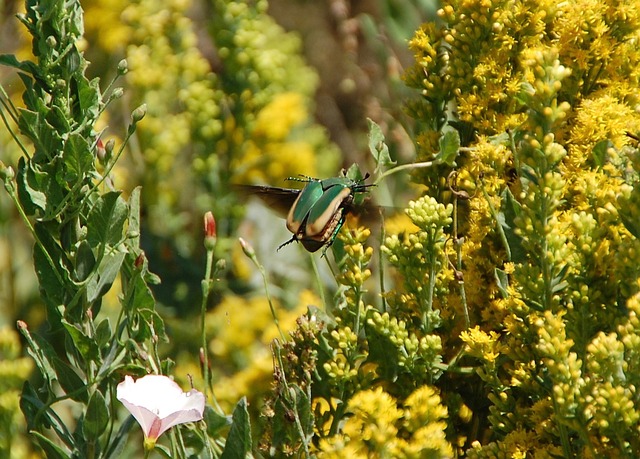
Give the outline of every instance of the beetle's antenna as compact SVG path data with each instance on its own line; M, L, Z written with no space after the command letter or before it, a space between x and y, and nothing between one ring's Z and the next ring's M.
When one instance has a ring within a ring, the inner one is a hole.
M318 179L308 176L301 174L297 175L299 176L293 177L288 177L284 180L286 181L290 181L307 182L317 181Z
M364 177L357 181L355 186L352 187L354 192L362 192L366 191L367 188L376 186L376 183L368 184L363 183L370 177L370 175L368 171L364 176Z

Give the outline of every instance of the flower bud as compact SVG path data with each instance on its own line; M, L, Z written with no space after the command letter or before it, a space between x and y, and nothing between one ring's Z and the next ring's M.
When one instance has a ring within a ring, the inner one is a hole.
M15 172L11 166L6 166L1 160L0 162L0 179L4 181L11 181L13 180L15 176Z
M211 211L207 211L204 216L204 225L205 237L204 242L205 248L209 251L215 250L214 249L217 241L216 224L214 217Z
M136 269L142 269L143 265L144 265L145 257L144 253L140 253L136 258L134 262L134 265Z
M138 122L143 119L146 114L147 110L147 108L146 104L142 104L137 108L133 111L131 117L134 124Z
M254 249L251 245L251 244L246 241L241 237L239 238L238 238L241 245L242 249L246 256L252 259L254 259L256 255Z
M96 143L96 155L99 161L104 164L105 162L106 154L106 150L103 141L99 138Z
M115 89L114 87L111 97L111 99L118 99L122 97L124 93L124 89L121 87L116 87Z
M118 74L121 75L125 75L127 72L128 74L128 64L126 60L127 59L123 59L118 63L117 70Z

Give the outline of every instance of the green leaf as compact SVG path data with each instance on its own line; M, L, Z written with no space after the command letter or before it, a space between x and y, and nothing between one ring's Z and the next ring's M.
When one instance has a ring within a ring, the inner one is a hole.
M70 396L70 398L76 401L85 402L87 401L87 394L85 381L78 375L74 369L57 357L53 357L53 361L58 381L65 393Z
M640 223L635 216L629 216L627 211L625 210L619 213L622 222L625 227L636 239L640 239Z
M78 102L81 112L80 114L82 118L86 118L90 121L97 119L99 112L100 101L99 78L95 78L90 81L83 77L78 79L78 85L77 92Z
M47 410L41 411L44 405L37 395L36 391L29 381L25 381L23 385L20 401L20 408L27 423L27 427L31 429L35 427L37 420L37 425L42 428L47 429L51 427Z
M454 129L445 132L439 139L439 151L435 158L438 162L451 166L455 166L455 161L460 149L460 137L458 131Z
M518 263L525 261L527 255L522 243L522 239L515 231L515 219L521 214L521 206L516 200L508 188L502 193L502 197L501 209L498 213L498 222L503 228L511 254L511 261Z
M145 309L139 309L139 313L143 321L144 326L140 329L145 332L144 335L135 337L137 341L141 341L142 338L147 339L153 337L160 340L165 341L167 340L165 329L164 322L160 315L153 309Z
M95 340L89 337L75 326L67 321L63 319L62 324L71 338L75 347L86 361L90 361L97 362L100 356Z
M129 208L127 231L128 238L130 242L129 246L133 248L139 248L140 244L140 205L141 187L137 187L132 190L130 195L128 204Z
M109 421L109 411L104 397L101 392L96 391L92 396L87 407L82 426L84 436L87 441L95 441L105 430Z
M32 74L37 75L39 72L39 67L34 63L30 61L19 61L14 54L2 54L0 57L0 65L11 67L15 68L24 72L28 74Z
M60 316L61 312L57 309L65 303L65 297L66 286L55 274L55 270L59 268L51 266L40 245L34 245L34 265L39 284L41 297L47 307L49 324L55 329L55 318Z
M230 416L223 416L219 414L214 410L210 406L206 405L203 417L207 427L207 432L208 436L212 438L216 438L221 430L231 425L232 424L232 420Z
M66 309L62 305L73 306L68 304L68 299L71 295L67 296L69 286L64 280L68 281L70 276L66 265L68 260L65 253L56 241L52 238L50 229L47 223L39 222L35 222L34 228L40 244L34 245L34 266L38 278L41 296L48 308L50 325L55 329L53 322L56 316L62 314L58 308Z
M40 433L41 432L32 431L31 434L35 436L38 441L39 445L43 450L47 459L69 459L72 457L70 452L61 448L51 440Z
M557 293L563 290L568 286L568 282L565 280L569 268L569 264L564 264L552 278L550 282L551 291L554 293Z
M122 367L121 363L129 354L127 349L119 345L118 341L114 341L102 363L102 365L99 369L97 374L96 379L99 380L109 375L115 371L119 371ZM140 367L140 371L137 371L130 366L129 367L130 373L137 374L144 374L145 369Z
M120 196L120 192L113 191L103 195L96 201L89 214L87 220L87 239L94 248L102 244L114 245L122 241L124 225L127 217L127 207L126 203Z
M26 108L29 109L36 111L34 112L46 111L45 103L38 95L33 89L35 79L24 73L20 73L19 76L25 86L25 90L22 97Z
M110 445L108 450L105 455L105 459L112 458L118 458L122 457L122 453L127 443L127 439L130 431L135 426L137 422L133 416L129 415L122 424L119 429L112 441Z
M350 179L357 182L361 181L364 177L358 165L354 163L350 166L348 170L346 171L345 176Z
M95 268L96 260L92 250L89 244L85 239L79 245L76 254L75 269L77 281L81 282L87 279L91 274Z
M95 336L96 343L98 344L99 348L101 348L109 343L111 339L112 335L112 330L109 318L106 318L99 322L98 326L96 327Z
M127 289L124 293L124 297L129 299L128 303L123 304L127 311L132 311L144 309L155 309L155 300L149 287L138 271L129 280L130 282Z
M120 252L116 252L104 256L100 264L94 273L87 285L87 299L91 304L106 294L110 289L118 274L127 253Z
M56 434L67 446L71 447L74 443L74 439L61 419L57 417L55 413L50 406L46 405L41 401L32 385L28 381L24 383L20 401L20 406L28 425L29 430L40 429L52 429Z
M290 448L292 444L296 445L309 444L313 434L314 422L315 418L311 408L309 397L298 385L289 385L282 395L276 402L275 407L275 414L271 420L272 424L272 437L271 444L278 452L286 447ZM292 418L293 413L300 422L303 438L299 438L301 434Z
M314 423L314 418L311 405L311 401L308 395L298 386L294 385L295 386L289 386L289 398L293 401L294 409L297 414L303 431L307 437L303 441L307 444L313 435Z
M47 119L43 118L42 114L37 112L21 108L18 122L18 126L21 133L30 139L33 143L37 154L51 158L57 155L61 149L62 144L58 132L55 127L50 124ZM41 104L41 101L33 100L32 103Z
M154 451L158 453L162 456L168 459L173 459L172 453L171 452L169 448L163 445L157 444L156 444L154 448Z
M57 379L57 374L53 360L57 355L49 343L49 342L37 334L31 334L27 327L18 327L19 331L25 338L27 342L27 350L34 360L44 379L47 386L51 388L52 383Z
M507 273L501 269L495 268L494 272L494 276L497 282L497 286L500 292L505 299L509 297L508 289L509 285L509 282Z
M41 124L40 118L40 114L36 112L25 109L20 109L20 114L18 122L18 126L21 133L27 137L33 142L37 149L43 150L43 146L40 141L38 128Z
M385 142L385 138L379 125L372 120L368 118L367 121L369 129L369 149L376 162L376 172L388 166L392 166L397 163L391 159L388 147Z
M73 184L86 178L89 172L93 170L93 165L94 157L88 142L84 137L76 133L72 133L69 137L64 146L63 154L64 168L65 169L64 180Z
M22 157L19 161L17 181L18 181L18 196L28 215L33 215L39 212L44 213L43 217L47 220L53 219L53 207L58 204L63 200L63 193L60 184L56 181L57 171L57 166L55 161L48 164L43 168L35 169L32 162L26 163Z
M51 128L52 129L60 133L67 133L72 130L66 109L61 107L58 105L52 105L46 114L46 121Z
M611 141L607 139L601 141L597 142L592 151L593 158L595 163L598 168L604 166L607 156L608 149L614 147Z
M245 458L247 454L251 451L252 446L251 435L251 429L246 398L243 397L238 403L235 408L232 415L232 425L226 441L224 450L220 459L236 459Z
M26 162L24 156L19 159L17 176L18 186L18 195L21 203L27 215L34 215L38 209L45 211L47 204L47 196L44 191L47 187L43 184L50 179L47 174L40 172L36 173Z

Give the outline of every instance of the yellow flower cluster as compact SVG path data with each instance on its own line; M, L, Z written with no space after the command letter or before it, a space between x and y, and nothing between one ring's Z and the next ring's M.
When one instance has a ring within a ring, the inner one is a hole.
M428 381L432 374L437 372L442 359L442 341L439 335L433 334L418 336L415 332L407 330L407 323L392 316L387 312L381 313L377 311L371 311L367 320L370 339L376 332L380 339L388 340L390 344L385 357L394 361L401 371L407 372L417 381L424 379Z
M473 442L469 457L520 457L582 454L591 457L638 454L640 444L623 433L636 430L639 422L633 402L637 382L631 365L637 364L635 316L638 268L634 259L640 250L638 148L629 134L639 133L638 89L640 85L640 8L633 2L581 0L570 2L542 1L458 0L444 2L438 13L442 26L427 23L409 43L417 61L406 75L406 83L420 91L422 100L409 108L427 129L419 134L419 154L427 160L438 154L439 140L451 126L460 131L463 146L451 168L441 166L415 177L427 185L429 194L440 202L449 203L455 188L465 190L470 198L457 204L453 216L460 266L455 278L462 283L474 327L463 331L444 345L464 342L463 359L473 357L481 361L476 371L489 391L490 407L487 417L497 438L494 443ZM434 301L458 309L457 291L437 291ZM400 257L388 248L401 245L389 238L386 251L392 264L409 264L419 256ZM422 280L423 287L432 274L425 266L406 277ZM457 314L443 313L443 327L458 327L450 322ZM445 179L454 171L457 187ZM409 244L420 247L422 241L414 240ZM613 330L623 322L624 332Z
M356 335L348 326L330 331L328 343L334 352L330 359L324 363L323 368L329 377L327 383L335 385L342 388L355 385L355 380L358 374L358 368L365 356L361 356L354 361L354 354L357 349L358 340Z
M435 293L445 290L451 278L451 271L447 263L445 244L446 239L444 229L451 224L452 205L444 206L431 197L423 197L410 203L406 211L412 222L419 230L413 233L400 235L389 235L381 249L387 256L389 261L401 275L406 292L399 292L397 303L392 306L401 314L405 314L409 317L416 314L421 315L426 332L430 332L438 323L439 312L434 309Z
M396 399L379 387L359 392L349 401L348 410L351 414L348 418L341 434L320 442L321 457L332 458L344 458L348 457L365 458L371 457L416 458L426 457L439 458L453 457L453 450L445 435L447 410L442 404L438 393L431 386L422 386L414 391L405 401L402 409L398 408Z
M490 362L494 362L500 354L500 345L498 342L499 335L493 331L486 333L477 326L465 331L460 334L460 338L466 345L465 352L469 355L480 359L484 359Z

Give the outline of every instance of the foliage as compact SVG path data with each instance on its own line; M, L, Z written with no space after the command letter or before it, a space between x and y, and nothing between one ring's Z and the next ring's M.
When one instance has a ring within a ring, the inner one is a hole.
M88 53L99 59L118 51L127 59L130 70L125 77L129 90L126 105L147 104L147 119L138 129L128 152L115 168L115 175L125 190L142 185L141 206L148 230L142 234L142 247L164 283L152 288L162 304L173 309L180 319L197 314L199 273L193 261L202 259L203 251L198 242L199 216L209 209L220 217L217 258L241 258L241 251L235 242L244 212L232 190L232 183L282 183L285 178L299 174L332 175L339 165L338 153L322 127L312 122L313 96L318 84L316 72L302 61L300 39L294 34L286 32L268 15L266 1L247 2L174 0L123 2L88 0L82 3L87 12ZM217 299L225 291L241 292L247 289L247 273L241 261L228 265L230 269L215 286ZM120 114L113 109L108 113L109 121L118 122ZM117 19L112 22L102 20L116 15Z
M109 175L125 146L116 147L113 141L104 144L95 128L97 119L109 103L122 95L122 89L109 85L101 92L99 79L89 80L85 75L87 63L77 45L83 33L82 11L78 2L27 2L25 14L18 17L32 36L33 61L20 61L9 55L1 56L1 62L16 69L25 89L23 95L24 108L17 109L2 89L3 119L22 150L17 170L0 163L5 188L34 240L34 264L47 317L48 329L38 333L21 320L17 323L39 372L39 379L24 382L20 402L30 433L48 457L120 457L132 422L118 420L114 389L124 373L137 375L169 372L173 364L158 354L158 344L166 339L164 323L156 309L149 285L159 280L148 269L144 254L140 248L140 191L136 188L126 201L111 185ZM172 455L182 457L199 451L212 456L218 447L209 441L204 429L191 429L188 449L181 435L172 442ZM120 310L116 320L101 311L103 299L115 284L118 277ZM246 429L249 423L245 415L231 420L230 446L227 450L243 451L248 445L245 439L239 447L234 440L238 429ZM147 110L144 105L133 111L124 143L132 136ZM21 143L10 122L14 122L20 134L31 142L33 152ZM118 76L125 74L128 68L123 60L118 66Z
M179 374L200 373L194 380L211 399L203 423L171 433L171 447L157 446L162 455L246 456L259 436L260 455L275 457L636 457L640 454L637 386L640 300L639 235L640 195L638 134L640 9L632 2L460 0L444 1L437 20L422 25L408 44L416 59L403 78L418 96L405 106L415 121L416 162L398 166L385 138L386 129L371 121L368 147L376 167L371 181L383 190L391 175L408 170L422 195L410 201L403 216L382 225L381 248L371 241L379 226L346 223L326 257L339 287L332 298L320 279L318 296L264 268L248 241L235 242L241 212L229 185L234 182L273 182L298 173L330 175L337 158L322 131L308 119L317 77L299 56L301 42L270 19L266 2L211 1L201 6L212 19L204 26L214 50L203 51L198 20L184 16L191 3L141 1L119 5L123 22L115 26L92 20L88 34L103 49L126 50L129 64L115 70L133 88L128 102L150 104L148 116L136 109L123 140L108 141L95 125L121 91L85 78L86 62L77 47L83 30L79 7L47 10L31 0L23 20L34 36L35 63L4 56L3 62L17 68L25 85L24 109L16 110L5 95L2 106L35 148L32 154L25 148L16 173L2 165L3 181L35 242L34 261L51 331L37 332L20 321L20 328L41 376L23 387L22 408L38 442L53 457L116 455L131 424L118 421L113 389L123 373L172 372L172 364L157 347L166 333L149 286L154 281L141 248L140 208L149 212L149 229L171 243L148 246L151 261L174 256L168 291L157 290L165 303L200 304L200 334L179 317L168 317ZM220 237L207 219L206 268L201 294L193 292L194 217L211 204L205 193L212 193ZM252 263L264 281L265 296L244 296ZM145 185L126 198L112 187L112 178ZM120 316L110 318L104 295L119 288ZM136 140L129 164L119 157L130 137ZM388 19L398 37L409 19ZM74 406L72 423L63 416L62 400ZM107 11L105 3L95 0L87 11ZM387 11L407 2L386 2ZM100 41L104 29L113 40Z
M423 127L417 138L420 167L414 170L414 180L427 186L427 195L411 203L406 211L416 228L387 236L382 250L394 270L396 283L376 306L362 303L360 281L371 275L361 230L341 235L348 240L339 279L344 286L334 307L325 312L310 310L290 342L277 351L276 387L268 414L275 421L265 452L290 455L306 449L328 455L400 457L525 457L634 457L640 453L635 373L636 307L638 301L637 230L638 148L626 132L638 132L638 50L640 10L625 2L507 2L486 0L482 2L446 1L439 13L441 24L426 23L409 43L417 62L406 74L406 82L423 96L408 107ZM408 400L419 390L431 390L435 416L425 415L424 428L432 429L429 443L406 426ZM299 386L315 416L312 434L292 423L291 409L306 412L290 395ZM443 153L443 139L458 131L462 145L453 156ZM405 441L416 442L423 450L403 449Z

